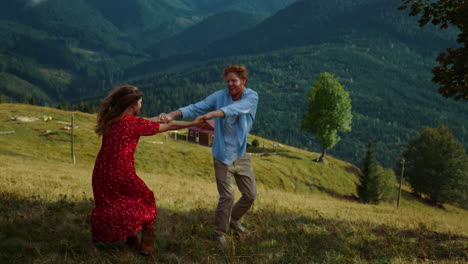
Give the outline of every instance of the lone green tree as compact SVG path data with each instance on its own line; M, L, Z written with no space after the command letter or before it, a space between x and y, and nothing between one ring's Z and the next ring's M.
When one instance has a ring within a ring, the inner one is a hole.
M468 187L468 158L466 154L464 146L454 138L452 133L446 125L441 125L436 128L427 128L422 131L420 135L412 140L403 154L406 161L405 170L405 178L407 178L414 192L420 196L424 194L433 204L441 204L447 202L452 202L466 205L468 201L467 193Z
M449 47L446 53L442 53L436 58L440 65L432 68L433 76L432 81L439 84L439 93L448 98L451 97L455 100L463 99L468 101L468 2L464 0L402 0L399 10L410 9L410 16L420 15L419 22L420 28L429 23L439 26L444 29L450 26L456 27L459 31L456 41L459 47L455 49Z
M368 142L366 154L363 160L361 171L362 173L359 179L359 184L357 190L359 199L363 202L368 203L377 203L379 200L379 187L380 185L378 175L378 165L375 156L375 152L372 141Z
M322 152L317 161L323 162L326 154L326 150L334 146L341 139L337 132L346 132L351 131L352 116L351 105L351 100L349 94L339 82L340 81L331 74L326 72L320 74L317 80L311 88L312 90L308 96L308 109L301 123L301 130L312 133L314 138L317 139L322 147Z

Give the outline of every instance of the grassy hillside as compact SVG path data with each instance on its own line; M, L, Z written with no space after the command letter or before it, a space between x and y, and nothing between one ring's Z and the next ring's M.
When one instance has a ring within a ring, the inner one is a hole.
M154 192L158 203L157 237L155 242L158 252L155 258L144 258L127 249L123 243L93 245L90 240L89 216L93 206L91 184L92 165L99 146L99 140L92 132L95 116L75 112L77 161L76 165L70 164L68 131L60 130L68 121L71 113L49 108L7 104L0 104L0 131L15 130L15 134L0 134L0 249L0 263L146 263L154 261L163 263L401 263L463 263L467 260L466 249L468 242L467 212L448 205L443 209L430 207L404 192L401 210L396 210L394 204L364 205L345 198L353 193L356 168L342 161L331 159L327 165L317 164L310 161L316 154L283 146L276 155L253 156L253 164L259 183L259 196L254 207L244 219L252 234L241 239L229 234L227 249L220 249L210 240L213 211L218 198L212 172L209 149L195 144L165 138L164 134L141 139L136 154L136 170ZM55 118L48 122L21 123L9 121L9 117L22 115L42 117L45 113ZM316 181L316 187L293 183L295 178L300 179L306 174L305 180ZM281 179L286 182L282 187Z
M268 153L260 156L253 156L257 181L267 187L291 191L313 193L323 189L341 196L352 196L355 192L356 173L357 168L350 164L330 157L329 162L326 167L312 161L318 154L304 151L286 146L279 147L276 152L272 152L272 142L258 137L262 148L264 144ZM55 109L16 104L0 104L0 130L5 131L15 130L15 134L0 138L2 146L2 154L18 155L45 161L66 162L70 160L70 132L62 129L70 119L70 113ZM193 178L213 179L214 175L210 148L186 142L185 139L175 141L172 134L164 133L149 137L142 138L136 153L136 166L141 171ZM99 150L101 140L94 134L95 116L76 112L75 122L81 127L75 130L75 142L76 156L79 164L92 165ZM8 121L11 116L35 116L40 118L44 115L52 115L54 119L49 122L21 123ZM251 136L248 140L253 140L256 136ZM46 151L48 148L55 151Z

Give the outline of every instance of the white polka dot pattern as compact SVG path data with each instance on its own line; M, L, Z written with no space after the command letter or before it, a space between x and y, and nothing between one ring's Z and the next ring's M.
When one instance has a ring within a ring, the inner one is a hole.
M157 216L156 203L153 193L137 175L134 166L134 153L140 136L148 136L156 134L160 128L158 123L126 114L123 118L111 124L106 135L102 139L101 149L96 160L92 180L95 205L91 215L91 231L94 242L115 242L123 239L137 231L144 225L152 225Z

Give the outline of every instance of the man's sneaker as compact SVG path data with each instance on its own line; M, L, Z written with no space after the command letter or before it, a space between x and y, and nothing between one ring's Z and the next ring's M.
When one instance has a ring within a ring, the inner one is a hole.
M237 234L242 235L248 235L249 233L249 231L239 222L241 221L235 220L231 220L230 225L230 226Z
M219 246L224 247L225 247L227 243L224 235L215 235L217 234L213 235L213 241L216 241L217 242Z

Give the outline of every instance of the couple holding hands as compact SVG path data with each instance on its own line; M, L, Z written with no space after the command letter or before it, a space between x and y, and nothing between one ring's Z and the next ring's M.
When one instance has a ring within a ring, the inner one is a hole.
M225 235L230 228L241 235L249 232L240 224L240 219L251 207L257 194L255 178L251 164L250 156L246 155L247 138L254 121L258 102L258 94L245 86L248 80L247 70L243 66L229 65L224 69L223 74L227 89L217 91L198 103L192 104L169 113L163 113L156 117L144 119L136 116L140 111L143 94L136 87L127 85L116 88L102 101L97 120L96 133L102 137L102 144L94 166L92 181L95 205L91 215L91 234L94 242L115 242L126 239L129 246L138 249L142 255L152 255L155 251L153 244L154 234L154 224L157 214L154 194L136 174L134 164L134 153L140 136L149 136L161 132L185 128L201 124L210 118L215 118L215 132L212 152L219 199L215 213L213 239L222 246L226 244ZM233 176L243 196L234 204L234 198ZM178 118L195 118L195 121L173 121ZM141 230L141 239L136 233Z

